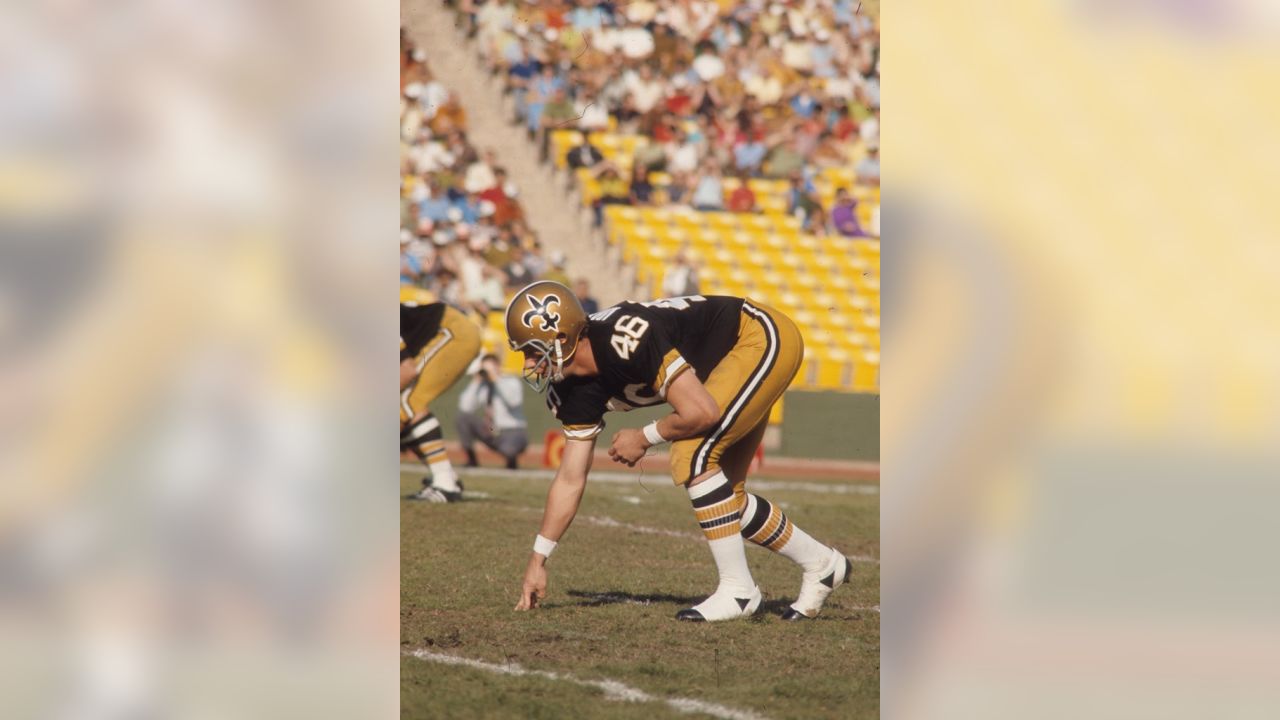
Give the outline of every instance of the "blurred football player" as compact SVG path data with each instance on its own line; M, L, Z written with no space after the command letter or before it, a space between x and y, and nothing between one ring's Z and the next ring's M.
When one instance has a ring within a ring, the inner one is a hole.
M439 503L459 501L462 496L462 485L445 451L440 423L430 410L430 404L464 374L471 361L478 355L481 344L480 328L460 312L441 302L426 304L400 303L400 327L401 451L411 450L430 468L430 477L423 480L423 486L414 498Z
M512 348L525 356L525 380L537 390L547 392L548 403L563 426L566 442L559 469L549 491L541 527L525 573L518 611L535 607L547 588L545 562L577 513L605 412L668 403L674 411L642 429L621 429L612 438L609 457L632 466L653 446L669 442L672 482L686 488L719 573L718 588L702 602L676 614L681 621L718 621L751 616L763 600L746 561L744 539L773 550L803 567L802 583L797 599L783 615L788 621L816 617L830 592L848 580L852 565L840 552L815 540L792 522L777 505L745 490L746 471L764 434L771 408L797 374L803 353L802 337L794 322L776 310L742 298L689 296L644 303L626 302L587 316L570 289L557 283L542 280L517 292L507 309L506 326Z

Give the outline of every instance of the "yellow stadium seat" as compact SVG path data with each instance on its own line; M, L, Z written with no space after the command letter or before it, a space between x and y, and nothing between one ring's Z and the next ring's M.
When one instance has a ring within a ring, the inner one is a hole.
M806 354L802 361L793 386L800 389L815 389L818 361L811 356Z
M672 220L673 212L670 208L643 208L641 212L646 221L652 224L667 224Z
M770 233L758 236L758 241L762 246L779 253L787 253L790 248L790 244L784 236L777 234Z
M761 211L773 216L779 216L784 215L787 211L789 203L785 198L771 197L762 197L757 199L757 205Z
M638 223L641 219L641 214L638 209L627 205L608 205L605 209L605 216L609 218L615 218L632 223Z
M846 388L847 363L825 360L819 360L816 364L816 375L813 386L818 389L829 390L840 390Z
M797 309L790 312L791 317L801 329L803 335L809 328L814 328L818 327L818 319L815 313L807 309ZM796 307L803 307L801 304Z
M820 279L808 270L804 269L794 275L792 285L794 290L804 295L809 295L816 291L820 286Z
M862 361L855 363L853 380L852 385L854 390L866 392L877 391L879 386L879 353L865 353Z

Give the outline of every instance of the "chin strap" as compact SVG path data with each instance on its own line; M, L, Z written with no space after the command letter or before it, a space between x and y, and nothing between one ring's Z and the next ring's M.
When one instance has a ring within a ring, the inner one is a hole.
M555 382L560 382L564 380L563 370L564 360L561 345L561 341L557 338L554 343L555 365L555 369L552 377Z

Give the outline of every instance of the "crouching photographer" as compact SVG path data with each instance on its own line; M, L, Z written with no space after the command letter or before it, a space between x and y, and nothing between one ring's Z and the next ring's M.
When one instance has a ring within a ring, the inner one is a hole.
M527 425L523 412L523 383L519 378L503 373L496 355L485 354L459 399L459 412L456 425L460 442L466 453L468 467L478 466L475 447L477 441L503 456L507 469L517 469L518 456L528 447Z

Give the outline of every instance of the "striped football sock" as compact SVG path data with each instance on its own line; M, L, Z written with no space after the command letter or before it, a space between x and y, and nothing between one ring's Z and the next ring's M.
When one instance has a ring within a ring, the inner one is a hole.
M802 566L806 572L820 572L830 561L832 549L818 542L794 524L778 506L759 496L748 493L741 519L741 535L752 542L776 552Z
M688 489L698 522L708 542L719 573L720 583L717 593L722 589L741 595L751 593L755 587L747 562L739 519L741 499L733 491L732 485L721 471L706 480Z
M409 426L401 435L401 448L410 447L429 465L432 476L432 485L442 490L453 492L459 491L457 474L447 456L444 445L442 431L438 419L429 412L423 418Z

